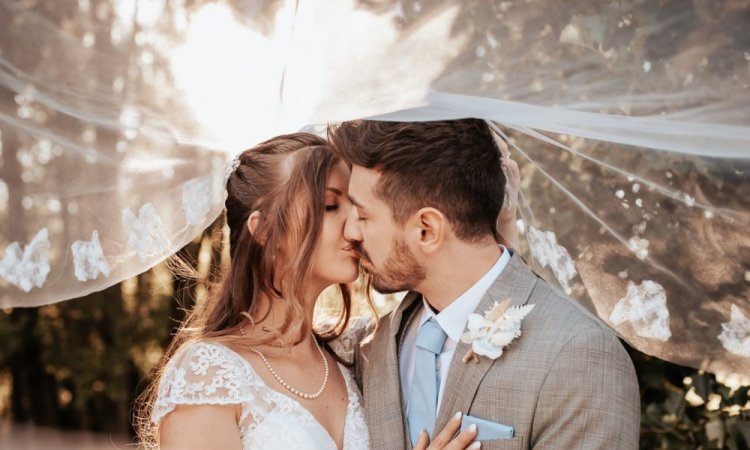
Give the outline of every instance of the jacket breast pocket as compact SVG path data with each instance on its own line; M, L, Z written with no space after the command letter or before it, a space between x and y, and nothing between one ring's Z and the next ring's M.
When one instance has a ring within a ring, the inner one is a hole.
M525 436L517 436L510 439L501 439L485 440L481 441L481 450L520 450L525 449Z

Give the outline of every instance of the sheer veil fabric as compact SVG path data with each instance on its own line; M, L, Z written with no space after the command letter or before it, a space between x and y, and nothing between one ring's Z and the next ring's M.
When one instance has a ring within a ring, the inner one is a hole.
M750 373L750 33L750 2L745 0L644 2L639 0L549 2L544 0L490 1L333 0L324 2L266 1L142 1L87 0L52 2L0 0L0 214L3 218L0 267L0 306L32 307L82 296L143 272L176 251L216 219L222 209L225 166L234 154L271 136L319 124L366 117L387 120L429 120L466 117L484 117L509 145L522 170L519 226L527 238L520 250L541 274L597 314L635 347L657 357L711 371Z

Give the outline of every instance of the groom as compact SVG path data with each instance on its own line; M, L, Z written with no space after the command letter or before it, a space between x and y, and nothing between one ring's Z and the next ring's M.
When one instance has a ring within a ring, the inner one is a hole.
M462 426L477 424L482 448L511 449L638 449L640 412L638 384L630 358L612 331L586 310L531 272L517 253L498 245L495 227L504 197L505 178L500 168L500 154L486 123L475 118L449 121L410 123L367 121L346 122L331 131L330 139L337 151L353 168L348 194L354 206L345 226L345 236L359 252L362 266L371 276L373 286L380 292L410 291L395 311L380 319L379 326L369 342L362 345L357 373L363 394L372 447L376 449L412 448L424 428L433 437L457 411L463 413ZM521 335L498 333L496 340L482 339L481 328L467 343L462 340L471 313L487 317L486 313L497 302L506 306L534 305L520 323ZM480 356L471 353L473 339L484 344Z

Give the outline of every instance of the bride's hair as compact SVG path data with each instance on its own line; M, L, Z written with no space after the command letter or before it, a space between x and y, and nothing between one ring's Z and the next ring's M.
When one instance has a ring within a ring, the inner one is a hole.
M283 303L286 308L285 320L275 329L263 323L260 334L256 330L251 334L253 341L243 340L244 344L288 345L299 342L312 328L304 313L305 282L309 279L322 226L327 178L331 170L339 160L323 138L304 132L275 137L244 152L239 156L239 164L228 177L225 207L226 222L229 228L230 264L217 283L209 288L208 300L192 310L179 329L153 373L150 385L138 399L134 421L140 445L149 448L158 448L158 427L151 423L151 414L164 366L182 344L199 339L208 339L229 343L238 341L239 325L248 319L254 326L260 326L269 311L259 300L263 298ZM319 334L321 341L327 342L338 337L348 324L351 310L351 295L348 285L340 284L342 305L333 325ZM253 233L248 229L247 220L255 210L261 213ZM293 336L295 343L283 342L280 336ZM177 272L190 271L186 264L178 264Z
M258 300L262 296L272 300L282 301L287 310L286 319L278 330L270 329L267 335L252 344L270 344L278 340L282 334L296 336L296 344L313 326L304 320L304 296L322 226L327 178L332 168L338 161L324 140L312 134L297 133L274 138L240 154L239 165L227 180L226 220L229 227L231 263L200 326L203 337L219 337L240 324L247 316L254 324L263 321ZM342 284L340 288L344 302L342 313L335 327L339 331L344 327L349 317L351 300L348 287ZM255 211L261 212L254 234L247 229L248 216Z

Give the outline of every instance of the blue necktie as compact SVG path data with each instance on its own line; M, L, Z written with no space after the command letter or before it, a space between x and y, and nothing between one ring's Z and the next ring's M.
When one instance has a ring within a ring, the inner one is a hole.
M411 390L408 415L409 432L412 445L416 444L422 429L427 431L431 437L434 430L439 389L439 375L437 371L437 358L441 351L446 338L446 334L435 320L432 318L420 327L416 341L414 367L414 373Z

